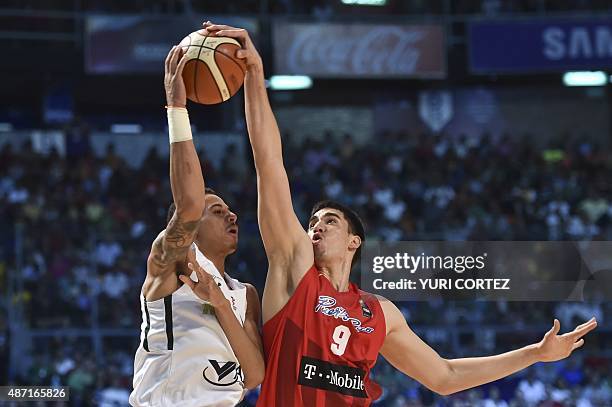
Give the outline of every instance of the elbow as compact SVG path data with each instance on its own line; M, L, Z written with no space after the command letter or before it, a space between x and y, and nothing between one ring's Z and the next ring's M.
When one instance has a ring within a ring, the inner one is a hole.
M258 371L256 372L252 372L247 375L245 375L244 386L246 389L250 390L255 388L260 385L263 381L264 377L264 369L258 369Z
M448 396L456 392L458 390L453 389L450 385L451 384L441 381L435 383L427 384L426 387L433 392L437 393L439 395L444 396Z
M263 382L265 374L265 366L263 359L253 364L252 368L245 372L244 382L243 383L245 388L250 390L255 388Z
M456 392L456 391L446 387L438 387L435 389L430 389L433 391L438 394L442 396L448 396Z
M452 366L445 360L445 365L444 373L436 376L436 380L426 385L432 391L442 396L448 396L460 390L453 384L454 372Z
M176 208L176 216L180 219L184 221L194 221L199 220L202 216L203 211L205 203L203 197L195 198L182 199L179 201L175 202Z

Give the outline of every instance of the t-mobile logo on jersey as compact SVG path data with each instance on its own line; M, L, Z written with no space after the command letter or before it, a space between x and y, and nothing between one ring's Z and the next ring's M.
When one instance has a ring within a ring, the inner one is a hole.
M325 390L337 392L346 395L363 398L367 397L364 386L365 372L361 369L348 366L337 365L332 363L309 357L303 356L301 360L300 374L298 380L298 384Z
M311 364L305 364L304 374L306 375L306 379L310 380L312 378L316 371L316 366Z

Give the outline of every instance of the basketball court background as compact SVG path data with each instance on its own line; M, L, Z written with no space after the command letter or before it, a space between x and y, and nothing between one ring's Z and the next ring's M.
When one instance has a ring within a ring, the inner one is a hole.
M1 80L0 96L0 385L70 385L72 405L125 405L131 386L132 362L139 338L140 312L138 298L150 243L164 226L165 209L169 203L168 148L163 87L163 61L170 47L206 20L248 28L263 58L267 79L274 75L307 75L313 86L299 90L270 89L270 98L281 129L295 208L304 223L311 204L326 196L353 205L364 218L369 240L612 240L612 168L611 135L612 11L607 1L497 1L493 0L371 1L377 6L342 0L205 2L189 1L6 1L0 5ZM538 365L503 380L448 397L439 397L379 360L374 377L385 390L379 406L476 406L488 399L488 406L519 405L612 406L612 303L605 299L583 302L456 302L440 301L398 303L412 329L445 358L495 354L538 341L556 316L564 330L595 315L600 323L580 351L561 363ZM190 114L207 184L222 194L240 218L240 248L230 261L229 273L262 289L267 265L257 226L255 177L244 123L243 96L241 92L227 102L213 107L190 105ZM243 405L253 405L258 393L250 392ZM565 73L589 70L589 75L566 77Z

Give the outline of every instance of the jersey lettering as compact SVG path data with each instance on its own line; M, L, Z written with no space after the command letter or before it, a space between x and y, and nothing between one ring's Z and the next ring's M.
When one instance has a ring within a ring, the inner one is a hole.
M318 302L315 308L315 312L337 319L339 319L345 322L350 322L357 332L371 333L375 330L371 327L363 327L361 321L357 318L351 317L348 313L345 308L341 306L335 307L334 306L337 302L335 298L329 296L321 295L318 298Z
M344 366L309 357L303 356L301 360L298 384L361 398L366 398L367 394L364 386L365 372L361 369L348 366Z

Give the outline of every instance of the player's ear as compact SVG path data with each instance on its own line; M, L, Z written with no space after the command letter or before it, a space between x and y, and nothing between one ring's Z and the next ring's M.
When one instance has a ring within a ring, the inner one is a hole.
M358 249L361 245L362 241L359 235L351 235L349 242L349 248L354 250Z

